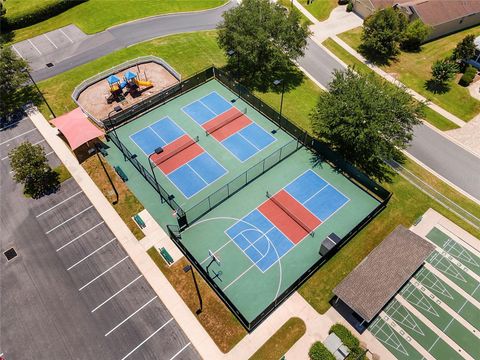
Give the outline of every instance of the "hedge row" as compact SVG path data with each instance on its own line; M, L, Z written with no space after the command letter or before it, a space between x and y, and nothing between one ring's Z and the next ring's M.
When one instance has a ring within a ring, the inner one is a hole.
M336 360L334 356L321 342L317 341L311 347L309 351L309 356L311 360Z
M472 82L475 77L477 73L477 69L470 65L468 65L466 69L459 82L460 85L465 87L468 86Z
M18 29L32 25L45 20L49 18L53 17L67 10L89 0L58 0L58 1L47 6L39 8L38 9L27 14L22 15L17 17L8 18L7 16L1 24L1 31L10 31ZM7 14L8 17L8 11Z
M336 334L345 346L349 348L350 353L347 357L348 360L353 359L358 359L364 351L360 346L360 342L346 327L342 325L337 323L332 326L329 331L329 334L334 333ZM367 359L364 355L361 359Z

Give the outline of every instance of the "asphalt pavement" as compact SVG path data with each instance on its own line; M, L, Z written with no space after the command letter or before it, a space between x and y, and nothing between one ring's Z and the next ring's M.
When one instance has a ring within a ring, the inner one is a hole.
M22 193L22 188L13 181L7 156L9 151L23 141L38 143L48 153L51 166L58 166L61 162L27 117L19 122L0 130L0 222L1 226L0 249L0 356L8 359L116 359L200 359L198 353L115 237L74 179L66 180L56 193L35 200L26 198ZM9 261L3 253L12 247L18 255Z
M156 37L178 33L214 29L220 20L223 12L235 5L237 1L233 0L220 8L194 13L177 14L153 17L124 24L111 28L103 32L89 36L84 41L70 49L51 53L51 59L41 59L41 63L30 62L34 68L32 75L37 80L43 80L127 46ZM424 126L420 126L415 129L415 138L407 151L423 163L466 192L480 201L480 187L478 179L480 160L469 152L453 143L447 138ZM325 50L310 39L304 57L298 60L299 64L321 84L326 87L331 78L333 69L341 69L342 65L329 55ZM45 67L46 60L54 63L54 67Z

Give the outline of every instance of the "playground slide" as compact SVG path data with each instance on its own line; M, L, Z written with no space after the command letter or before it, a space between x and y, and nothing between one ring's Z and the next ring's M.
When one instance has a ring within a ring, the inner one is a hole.
M144 87L153 86L153 83L149 81L142 81L135 79L135 81L136 85L141 86L146 86Z

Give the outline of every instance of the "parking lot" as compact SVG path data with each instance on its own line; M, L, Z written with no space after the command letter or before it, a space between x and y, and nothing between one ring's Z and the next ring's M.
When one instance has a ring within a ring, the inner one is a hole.
M3 255L0 261L0 289L2 293L0 353L7 359L36 357L41 352L43 358L62 359L67 358L90 359L199 359L198 353L106 225L73 178L65 181L57 193L35 200L27 199L21 195L21 188L12 181L7 157L9 150L25 140L42 145L49 154L49 162L54 166L60 162L30 120L27 118L0 131L1 178L2 204L1 219L5 225L5 234L0 243L2 253L13 246L19 255L8 262Z

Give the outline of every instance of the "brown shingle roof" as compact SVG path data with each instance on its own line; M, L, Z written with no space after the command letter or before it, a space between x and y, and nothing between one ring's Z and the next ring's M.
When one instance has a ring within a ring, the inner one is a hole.
M366 321L370 322L418 269L436 247L404 227L400 225L386 238L332 291L338 297Z

